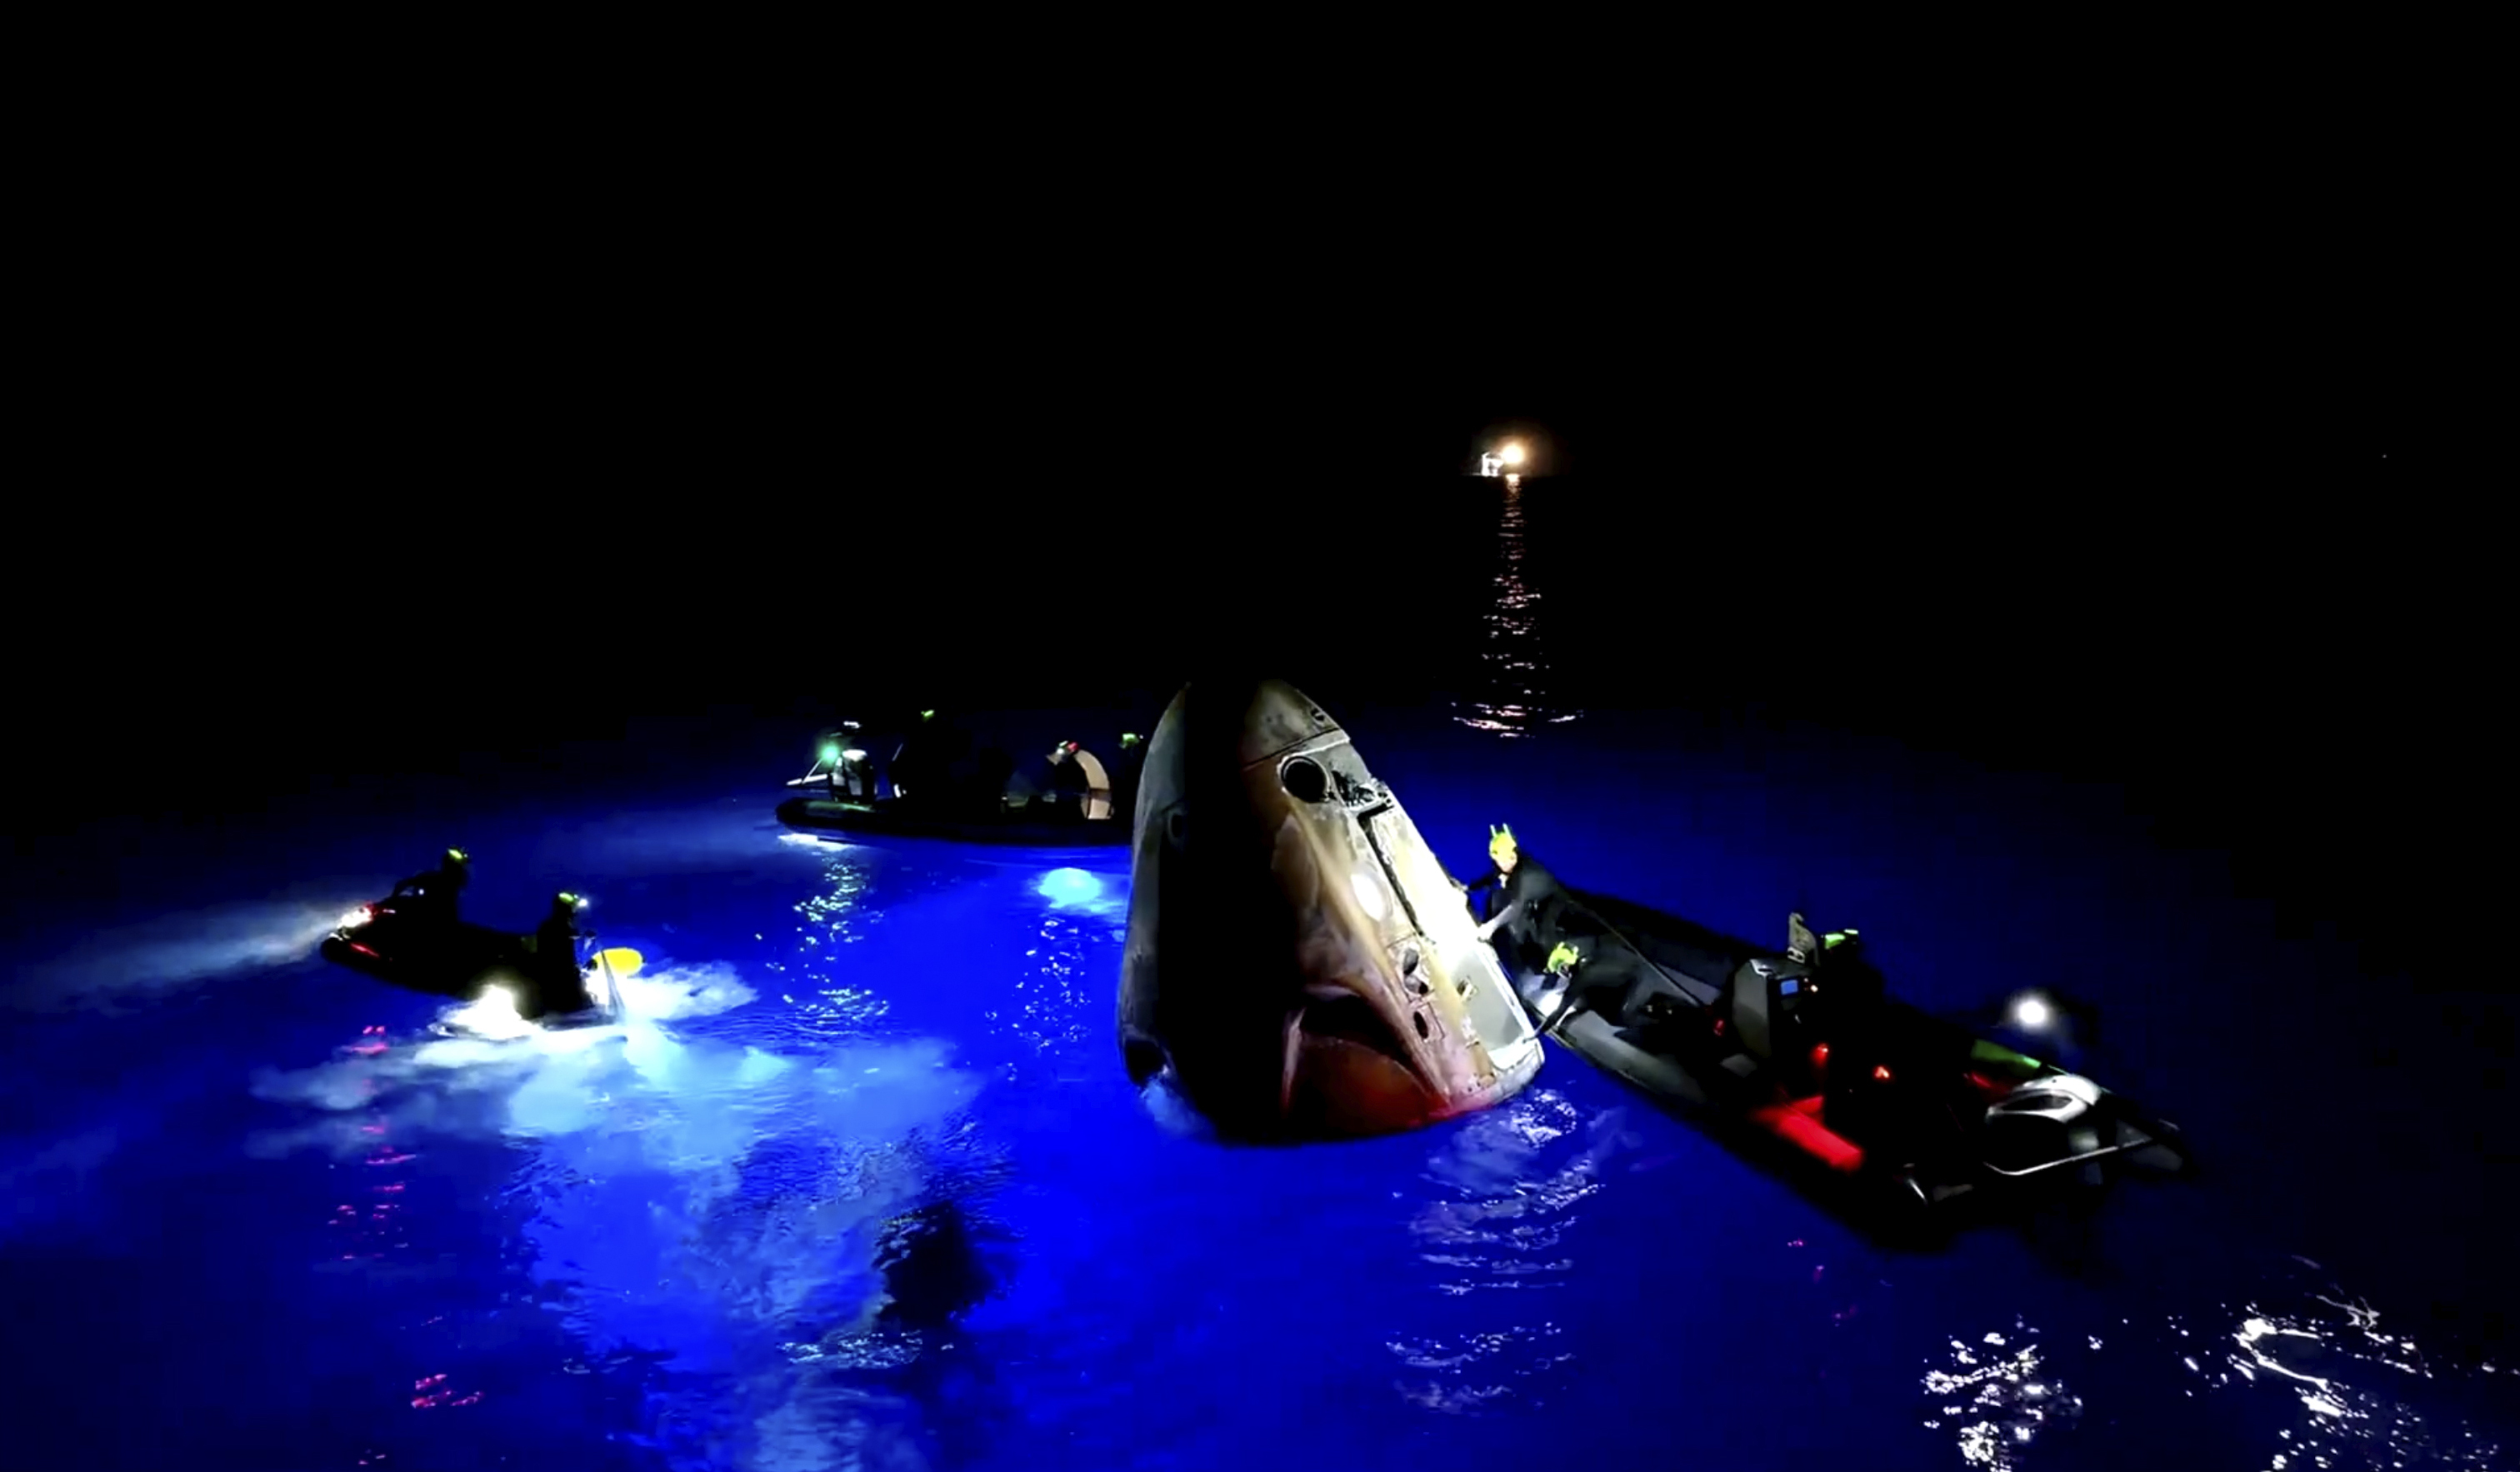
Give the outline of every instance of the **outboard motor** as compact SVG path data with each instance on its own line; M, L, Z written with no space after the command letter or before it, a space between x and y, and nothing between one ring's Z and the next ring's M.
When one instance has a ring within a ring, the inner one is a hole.
M2021 1175L2041 1171L2098 1150L2102 1143L2097 1110L2102 1091L2092 1082L2078 1075L2058 1073L2029 1080L1990 1106L1985 1118L1987 1165L2004 1175Z

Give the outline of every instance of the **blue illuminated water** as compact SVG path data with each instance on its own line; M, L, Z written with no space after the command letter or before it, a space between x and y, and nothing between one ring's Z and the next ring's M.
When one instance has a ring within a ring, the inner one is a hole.
M0 1212L9 1414L0 1466L53 1469L887 1468L1704 1467L1752 1472L1839 1455L1870 1468L2506 1467L2513 1366L2460 1353L2442 1314L2502 1308L2502 1215L2479 1195L2477 1134L2441 1126L2499 1097L2460 1079L2463 1043L2433 1003L2386 1009L2389 1054L2450 1060L2412 1080L2377 1060L2364 981L2337 951L2280 939L2207 855L2163 855L2110 794L1837 742L1620 721L1546 688L1545 620L1517 615L1455 705L1339 712L1451 865L1466 870L1498 820L1567 878L1773 940L1790 907L1862 928L1901 989L1930 1007L1976 1006L2036 980L2098 1000L2109 1026L2090 1070L2181 1122L2207 1157L2203 1182L2121 1190L2088 1240L1987 1230L1936 1256L1889 1255L1690 1127L1660 1115L1561 1050L1508 1106L1421 1135L1291 1152L1226 1150L1165 1127L1128 1087L1111 1031L1126 877L1117 868L806 842L769 820L779 772L698 777L652 800L518 808L504 800L227 839L204 881L199 837L169 836L157 894L131 854L118 928L86 934L68 913L12 956ZM471 914L522 926L557 886L589 890L605 943L643 953L627 1028L494 1046L436 1037L443 1006L332 969L308 954L336 915L456 840L476 856ZM887 1222L947 1207L969 1244L895 1287L944 1284L942 1311L886 1316L877 1251Z

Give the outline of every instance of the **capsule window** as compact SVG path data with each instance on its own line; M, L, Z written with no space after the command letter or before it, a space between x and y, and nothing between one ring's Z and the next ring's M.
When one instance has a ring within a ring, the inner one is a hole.
M1426 1040L1429 1036L1429 1027L1423 1012L1413 1013L1413 1021L1418 1035L1421 1041Z
M1282 787L1299 802L1318 803L1326 800L1330 789L1328 776L1322 767L1309 758L1298 756L1287 761L1280 769Z

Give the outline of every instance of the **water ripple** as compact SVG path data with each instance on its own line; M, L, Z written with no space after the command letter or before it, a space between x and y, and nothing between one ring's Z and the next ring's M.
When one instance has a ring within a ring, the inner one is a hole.
M1623 1116L1617 1109L1591 1119L1556 1092L1539 1089L1461 1126L1428 1163L1422 1178L1441 1192L1415 1211L1409 1225L1420 1260L1436 1270L1433 1291L1475 1308L1477 1317L1501 1312L1502 1321L1466 1324L1441 1332L1393 1336L1386 1347L1408 1372L1394 1387L1410 1403L1449 1413L1475 1412L1534 1392L1574 1355L1561 1344L1563 1329L1538 1310L1531 1292L1555 1287L1576 1269L1566 1238L1580 1206L1601 1190L1604 1167L1622 1139Z
M773 959L763 968L778 980L780 1000L792 1009L788 1015L794 1032L818 1041L834 1041L864 1034L887 1014L889 1004L875 988L851 984L837 973L839 950L864 940L870 928L883 916L866 898L874 877L871 853L859 846L819 843L812 845L821 862L821 881L815 891L793 905L794 959Z
M2379 1312L2325 1280L2308 1260L2295 1259L2311 1275L2289 1272L2255 1295L2198 1314L2123 1315L2107 1333L2076 1331L2048 1336L2018 1316L2003 1329L1954 1335L1929 1363L1922 1384L1924 1428L1954 1439L1962 1465L2003 1472L2029 1467L2040 1444L2102 1410L2107 1421L2133 1427L2169 1421L2157 1408L2175 1400L2226 1399L2235 1402L2216 1424L2235 1428L2261 1472L2302 1472L2306 1469L2432 1467L2483 1472L2502 1465L2498 1437L2469 1420L2463 1399L2499 1405L2492 1363L2468 1371L2433 1362L2408 1336L2382 1331ZM2102 1376L2102 1355L2129 1362Z
M1583 711L1557 704L1549 683L1550 664L1542 637L1542 593L1528 583L1521 494L1518 484L1506 486L1499 534L1499 557L1490 607L1482 617L1478 660L1479 686L1470 698L1453 701L1456 722L1508 739L1527 736L1548 726L1574 722Z

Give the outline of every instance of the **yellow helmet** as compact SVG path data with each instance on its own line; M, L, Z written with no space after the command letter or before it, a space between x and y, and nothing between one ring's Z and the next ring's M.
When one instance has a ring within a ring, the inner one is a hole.
M1506 854L1515 852L1517 848L1516 840L1508 825L1492 825L1489 849L1492 859L1500 859Z

